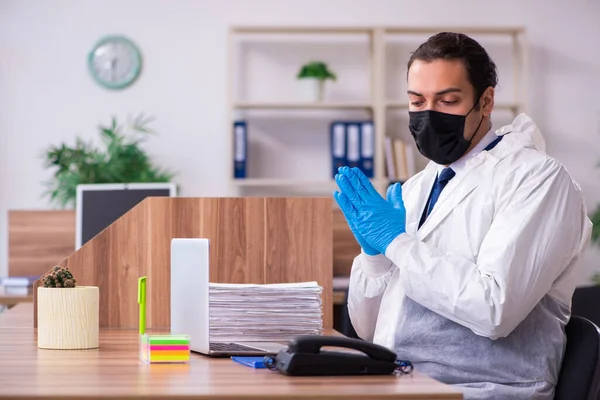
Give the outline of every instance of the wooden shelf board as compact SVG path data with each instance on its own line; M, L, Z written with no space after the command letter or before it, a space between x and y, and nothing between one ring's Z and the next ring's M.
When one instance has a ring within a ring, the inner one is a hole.
M335 188L336 184L334 179L328 180L311 180L289 179L265 178L243 178L239 179L233 179L234 184L238 186L255 187L266 187L268 186L273 187L277 186L284 187L314 187L319 189L322 188ZM377 179L373 178L369 180L375 185L377 183Z
M333 179L329 180L319 180L309 181L289 179L282 179L260 178L244 178L242 179L234 179L234 183L238 186L254 186L258 187L263 186L295 186L299 187L314 186L318 187L329 186L334 186L335 182Z
M373 104L366 102L324 102L320 103L286 102L234 102L234 108L239 109L244 109L248 110L252 109L259 110L316 110L339 109L369 109L373 107Z
M373 28L369 26L232 26L231 32L240 34L244 33L249 34L288 34L292 33L297 34L348 34L365 34L373 32Z
M368 34L380 29L389 34L427 34L447 31L454 32L460 32L468 34L516 34L524 32L525 28L520 26L508 27L440 27L432 26L428 27L390 26L233 26L230 32L242 34L313 34Z
M467 34L486 34L490 35L517 34L524 32L526 28L516 26L518 27L384 27L385 33L392 34L434 34L440 32L459 32Z

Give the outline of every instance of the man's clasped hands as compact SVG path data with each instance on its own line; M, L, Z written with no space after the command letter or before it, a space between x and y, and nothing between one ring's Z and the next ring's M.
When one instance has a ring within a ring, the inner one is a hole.
M355 238L366 254L370 255L385 254L386 249L395 238L405 232L406 218L406 212L402 196L402 188L399 183L389 186L386 195L387 201L377 192L369 180L360 169L345 166L338 169L335 179L340 191L334 191L334 197L342 211Z

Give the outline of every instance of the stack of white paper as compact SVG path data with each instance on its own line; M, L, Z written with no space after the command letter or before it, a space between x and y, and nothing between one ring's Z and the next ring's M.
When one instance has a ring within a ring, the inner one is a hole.
M288 341L299 335L322 334L322 287L315 282L303 282L301 283L275 284L226 284L210 283L209 301L210 307L210 341Z

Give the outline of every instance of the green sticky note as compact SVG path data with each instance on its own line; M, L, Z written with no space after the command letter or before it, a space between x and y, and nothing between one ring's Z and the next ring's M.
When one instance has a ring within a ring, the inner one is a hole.
M183 336L150 336L149 339L149 343L152 344L178 344L185 345L189 344L189 337Z

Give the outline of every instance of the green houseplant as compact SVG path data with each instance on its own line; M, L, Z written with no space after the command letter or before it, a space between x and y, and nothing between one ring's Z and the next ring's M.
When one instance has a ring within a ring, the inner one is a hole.
M37 297L38 347L45 349L90 349L99 347L99 288L95 286L77 286L75 277L67 267L56 266L42 278L41 286L37 288Z
M298 80L303 80L307 86L309 97L311 101L322 101L324 94L324 87L327 80L335 81L337 78L335 74L331 71L326 63L321 61L312 61L302 66L297 76Z
M591 240L596 245L600 244L600 204L596 209L590 217L592 224L593 222ZM592 284L600 286L600 273L595 273L591 278ZM599 162L597 166L600 166Z
M44 194L49 197L51 202L65 208L74 206L76 195L76 186L80 184L101 183L143 183L170 182L174 175L172 172L157 167L142 148L142 144L152 132L148 125L153 120L141 114L133 119L127 126L120 126L114 116L109 126L99 125L99 133L101 141L100 148L78 137L74 146L70 146L65 143L55 146L50 146L44 153L45 167L55 169L52 179L45 183L48 189Z

